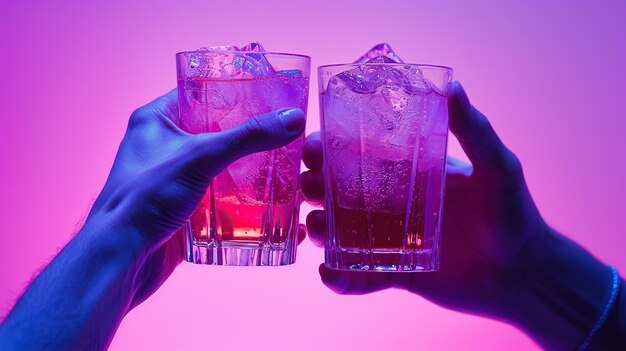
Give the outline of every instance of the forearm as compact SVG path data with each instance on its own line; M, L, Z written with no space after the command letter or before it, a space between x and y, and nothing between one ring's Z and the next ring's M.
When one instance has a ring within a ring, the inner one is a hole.
M122 318L128 310L135 288L135 273L139 264L136 251L140 245L134 235L116 224L112 219L89 223L75 236L30 285L13 309L0 328L0 344L10 349L103 349L108 345Z
M516 309L518 313L513 319L516 324L545 348L552 350L574 350L579 347L603 311L611 293L612 287L612 271L579 245L555 232L551 231L545 235L537 245L533 245L531 254L532 260L532 267L528 272L518 296ZM597 344L599 338L609 336L596 335L591 345Z

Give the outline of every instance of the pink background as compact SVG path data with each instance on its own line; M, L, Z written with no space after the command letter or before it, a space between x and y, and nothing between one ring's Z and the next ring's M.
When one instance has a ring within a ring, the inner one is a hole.
M626 273L625 242L626 148L626 68L626 7L623 1L554 2L533 1L484 1L376 2L375 6L360 2L318 1L307 3L244 0L216 2L191 0L183 1L3 1L0 7L0 119L0 210L3 228L0 234L0 314L6 313L35 270L47 262L69 238L103 184L132 110L175 86L174 52L207 45L244 44L255 39L271 50L312 55L314 65L352 61L377 42L388 41L406 61L452 65L474 103L488 116L503 139L521 158L532 194L545 218L556 228L578 241L601 259ZM444 310L410 294L395 290L361 297L336 296L320 284L316 266L322 261L323 252L307 242L301 246L296 266L264 269L208 267L182 264L167 283L149 300L126 316L111 346L111 350L186 349L248 350L255 349L313 350L317 349L376 350L411 346L417 349L490 349L526 350L537 348L525 335L506 324ZM308 131L318 130L317 81L312 79ZM460 156L460 148L452 142L450 154Z

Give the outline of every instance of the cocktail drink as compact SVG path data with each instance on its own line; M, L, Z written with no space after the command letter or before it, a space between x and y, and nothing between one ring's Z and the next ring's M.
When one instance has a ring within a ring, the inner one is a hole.
M438 269L448 126L447 91L453 70L446 67L403 63L387 44L379 44L353 64L323 66L319 68L321 128L324 157L324 177L326 182L327 236L325 260L327 266L335 269L389 271L432 271Z
M298 188L303 136L289 144L276 150L256 153L237 160L214 178L202 202L188 222L185 237L185 259L190 262L221 265L282 265L294 263L296 253L299 206L300 202ZM251 117L285 107L297 107L306 112L310 64L310 58L302 55L270 53L264 51L259 44L253 43L242 48L232 47L217 47L176 54L179 98L179 119L176 123L185 131L192 134L223 131L242 123Z

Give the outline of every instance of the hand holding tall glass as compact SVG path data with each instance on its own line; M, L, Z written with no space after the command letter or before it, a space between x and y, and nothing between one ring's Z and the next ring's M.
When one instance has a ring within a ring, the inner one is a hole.
M214 178L202 202L188 222L185 231L185 259L189 262L218 265L253 266L270 266L293 264L296 256L299 204L299 173L304 135L289 144L275 150L248 155L234 162ZM298 107L306 113L310 64L310 58L302 55L265 52L259 44L253 43L240 49L236 47L220 47L180 53L176 54L180 115L177 124L185 131L192 134L216 132L232 128L253 116L288 107Z
M332 269L387 271L433 271L439 268L439 251L448 129L447 90L452 77L452 70L446 67L403 63L387 44L379 44L353 64L328 65L319 68L321 133L324 155L325 204L327 212L327 236L325 256L325 265Z

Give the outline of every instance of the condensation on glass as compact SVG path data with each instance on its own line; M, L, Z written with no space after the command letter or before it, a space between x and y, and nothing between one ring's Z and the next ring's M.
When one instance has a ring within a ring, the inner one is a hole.
M379 56L363 63L322 66L318 69L320 96L321 132L324 154L325 206L327 213L327 237L324 263L330 268L348 270L391 271L433 271L438 269L445 174L448 125L447 94L453 71L448 67L399 63L385 57Z

